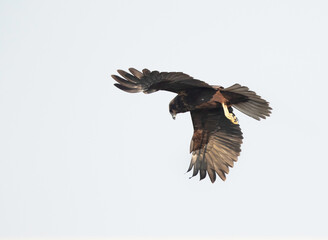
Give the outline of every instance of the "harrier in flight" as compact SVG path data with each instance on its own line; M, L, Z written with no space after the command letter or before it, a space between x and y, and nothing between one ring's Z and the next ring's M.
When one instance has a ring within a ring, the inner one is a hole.
M226 88L210 85L181 72L166 72L150 71L144 68L141 72L133 68L129 68L130 73L120 70L117 72L122 76L112 75L113 79L118 82L114 85L120 89L127 92L132 93L142 92L147 93L152 93L160 90L164 90L177 93L177 96L169 103L169 111L174 120L178 113L190 112L194 129L190 147L190 151L192 154L191 162L187 172L193 169L192 177L200 173L200 180L204 179L207 173L212 183L216 181L216 174L223 180L225 180L230 167L232 167L240 154L243 136L238 121L233 112L232 107L257 120L264 119L270 115L272 109L267 102L254 92L249 90L247 87L235 84L230 87Z

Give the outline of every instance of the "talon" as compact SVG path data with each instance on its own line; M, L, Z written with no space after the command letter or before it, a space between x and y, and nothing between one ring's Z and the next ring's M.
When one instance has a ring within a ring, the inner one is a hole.
M230 113L226 104L224 103L222 103L222 105L224 112L225 116L234 124L238 124L238 120L236 116L232 113Z

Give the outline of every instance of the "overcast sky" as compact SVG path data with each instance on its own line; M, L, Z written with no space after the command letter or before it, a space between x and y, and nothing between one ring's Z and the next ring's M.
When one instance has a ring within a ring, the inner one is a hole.
M266 1L172 1L123 1L0 1L0 238L13 237L175 237L262 237L328 237L328 198L327 115L328 59L328 1L294 1L290 0ZM248 87L270 102L274 112L270 118L259 122L236 111L244 136L241 155L224 183L219 179L213 185L207 178L199 182L199 176L189 179L191 174L186 172L190 162L189 145L193 130L189 113L181 114L173 122L168 110L168 105L174 94L168 92L129 94L114 87L110 75L130 67L164 71L181 71L209 83L227 87L237 82Z

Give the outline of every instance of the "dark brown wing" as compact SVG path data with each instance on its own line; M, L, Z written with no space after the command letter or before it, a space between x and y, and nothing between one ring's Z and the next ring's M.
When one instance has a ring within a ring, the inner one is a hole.
M204 109L191 111L191 115L194 128L194 132L191 143L190 150L192 153L192 157L188 172L193 168L193 176L197 175L200 171L200 180L206 177L207 172L212 182L216 181L216 173L223 180L227 179L225 175L229 172L229 167L233 167L234 163L239 155L241 150L241 145L243 137L239 125L233 123L225 117L222 107L215 109ZM229 111L232 111L231 107Z
M270 116L272 108L270 107L268 102L252 91L250 91L248 87L242 86L239 84L235 84L228 88L221 90L222 95L226 98L233 107L247 115L257 120L264 119L269 116Z
M152 71L152 72L147 69L145 69L141 72L133 68L129 68L130 74L122 70L118 70L118 72L122 77L116 75L112 75L113 79L119 83L114 84L115 86L124 91L132 93L138 92L151 93L160 90L164 90L173 92L178 93L187 89L196 88L212 88L210 85L202 81L194 79L190 76L181 72L164 72Z

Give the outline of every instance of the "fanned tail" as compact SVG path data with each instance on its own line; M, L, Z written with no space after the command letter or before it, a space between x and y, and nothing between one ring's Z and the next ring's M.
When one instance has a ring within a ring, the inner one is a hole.
M221 92L230 102L232 107L233 107L247 115L257 120L264 119L270 116L272 108L270 107L268 102L252 91L250 91L248 87L242 86L239 84L235 84L230 87L221 90Z

